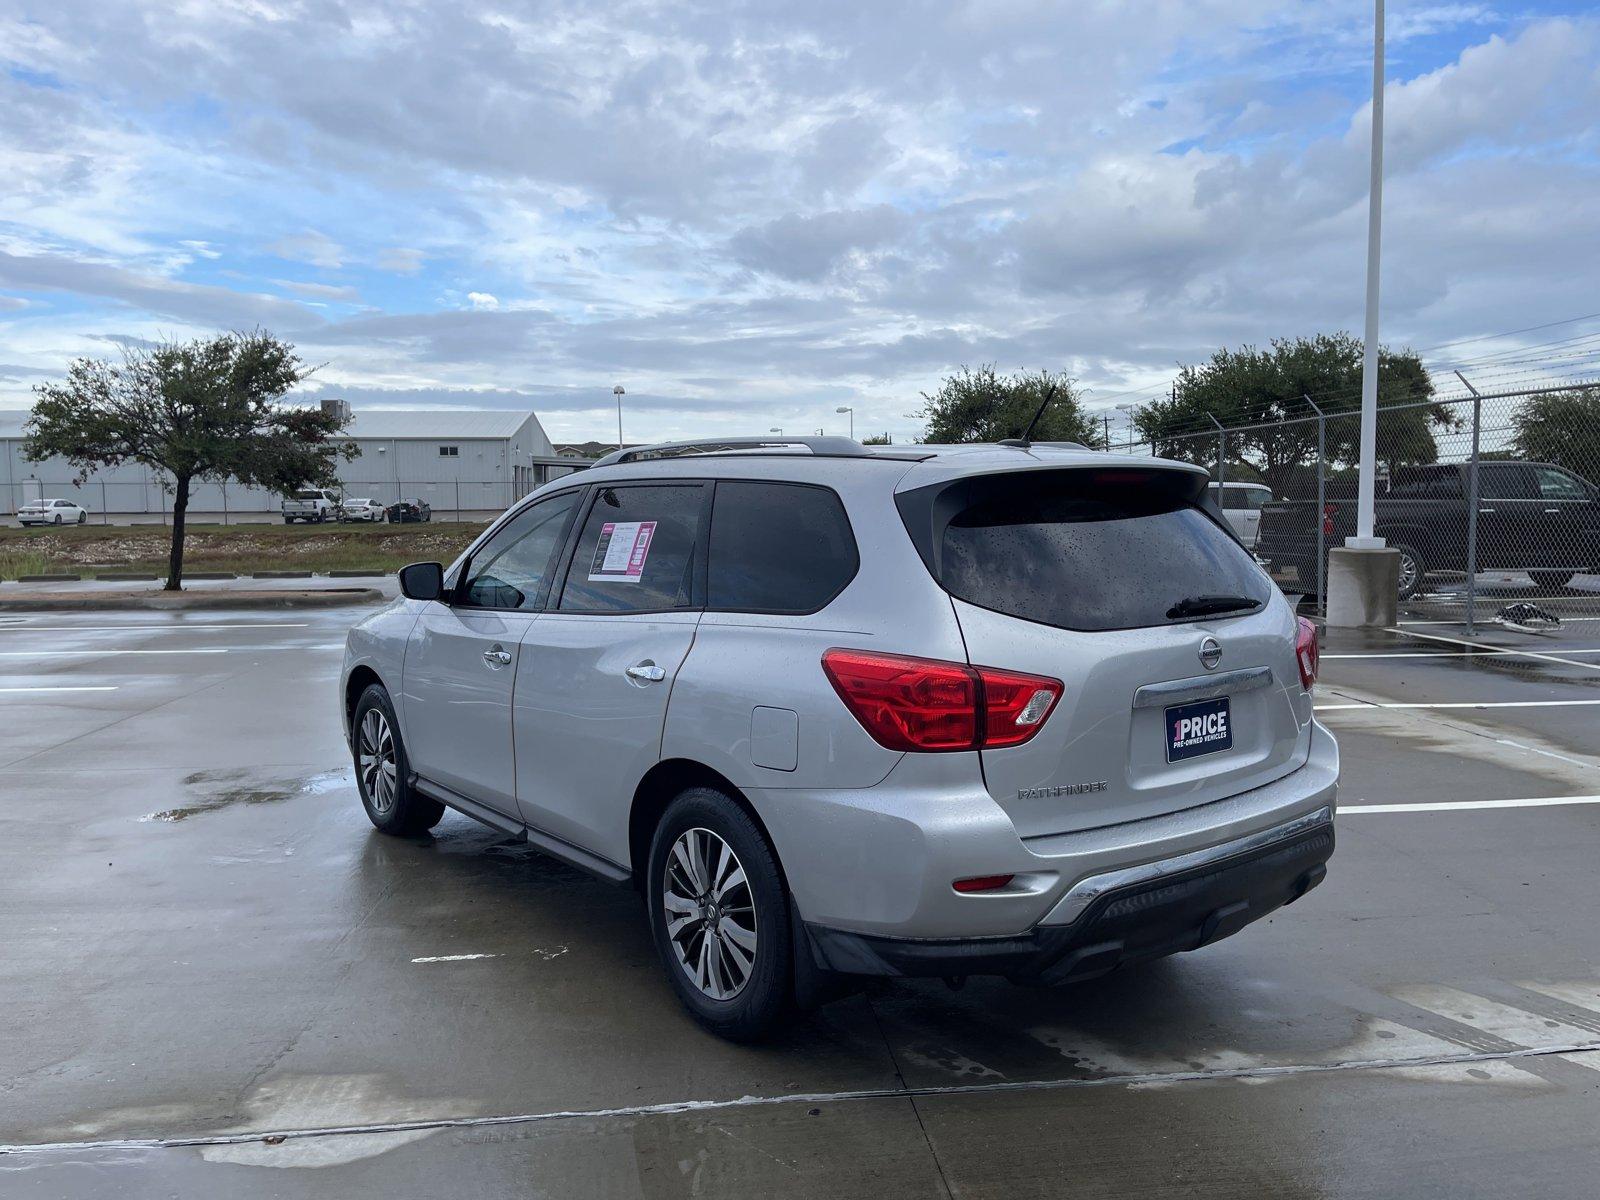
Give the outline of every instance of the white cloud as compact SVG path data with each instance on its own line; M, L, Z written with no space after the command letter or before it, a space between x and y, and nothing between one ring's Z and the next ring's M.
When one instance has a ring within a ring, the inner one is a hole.
M467 299L472 308L479 311L492 311L500 308L500 302L494 295L486 292L472 291L467 294Z
M302 233L283 237L267 246L267 251L279 257L324 268L338 268L342 266L345 252L339 244L325 234L314 230L309 230Z
M380 252L375 263L380 269L401 274L414 274L422 268L424 257L424 252L418 249L402 247L390 247Z
M318 283L277 279L272 282L279 287L309 299L316 300L353 303L360 300L359 291L353 286L330 285Z

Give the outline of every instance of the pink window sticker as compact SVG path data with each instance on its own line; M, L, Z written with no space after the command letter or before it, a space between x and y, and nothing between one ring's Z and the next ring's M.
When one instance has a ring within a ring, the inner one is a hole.
M641 580L657 524L656 520L640 522L607 522L603 525L587 579L592 582L637 582Z

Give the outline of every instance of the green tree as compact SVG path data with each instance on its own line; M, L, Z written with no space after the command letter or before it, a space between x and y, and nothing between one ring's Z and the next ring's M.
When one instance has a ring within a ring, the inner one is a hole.
M938 444L993 442L1020 436L1036 412L1048 389L1054 384L1055 393L1031 435L1034 442L1070 441L1101 449L1104 437L1100 422L1085 412L1075 382L1065 375L1044 370L1000 376L992 363L975 369L962 365L957 373L946 378L935 393L923 393L924 406L912 414L928 422L922 441Z
M1527 398L1513 413L1514 447L1518 458L1560 465L1592 482L1600 482L1600 389L1574 389Z
M157 471L174 500L167 591L181 590L186 511L194 482L232 480L285 493L307 485L333 486L337 459L355 458L354 444L331 441L345 422L321 410L284 407L277 402L310 374L289 344L260 331L126 349L120 362L83 358L71 363L65 382L37 385L35 407L26 428L25 458L33 462L60 456L77 468L80 485L95 470L133 461Z
M892 444L892 437L887 433L868 436L862 439L861 445L888 445Z
M1307 396L1330 417L1359 412L1363 347L1361 340L1343 332L1291 339L1274 339L1265 351L1252 346L1217 350L1208 362L1181 367L1171 398L1144 406L1135 414L1135 425L1159 454L1214 467L1220 440L1212 418L1228 429L1228 456L1251 466L1278 496L1316 459L1317 427L1315 420L1295 420L1315 415ZM1458 427L1461 418L1448 407L1430 403L1434 386L1416 354L1380 349L1378 399L1380 411L1378 456L1389 468L1437 461L1436 429ZM1352 464L1358 457L1359 421L1351 417L1326 422L1326 452L1332 463Z

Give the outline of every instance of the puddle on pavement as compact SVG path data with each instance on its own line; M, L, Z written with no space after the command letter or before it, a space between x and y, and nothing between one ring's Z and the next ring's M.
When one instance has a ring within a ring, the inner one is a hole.
M185 776L181 784L196 795L182 806L142 815L138 821L180 822L192 817L238 805L253 805L279 803L300 795L318 795L353 786L353 772L347 768L303 777L264 779L244 769L203 771Z

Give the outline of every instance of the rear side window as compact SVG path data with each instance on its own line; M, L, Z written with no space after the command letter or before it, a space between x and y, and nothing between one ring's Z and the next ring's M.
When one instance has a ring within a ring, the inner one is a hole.
M569 567L559 607L560 611L608 613L647 612L687 608L693 606L694 570L701 543L700 530L705 488L699 484L598 487Z
M912 492L901 498L900 509L937 579L949 593L970 603L1040 624L1085 631L1146 627L1195 618L1194 601L1212 606L1213 617L1231 615L1216 608L1220 598L1234 599L1233 614L1256 610L1269 599L1273 585L1242 546L1197 506L1199 486L1179 472L1060 470L977 477L944 487L920 505Z
M711 610L794 614L815 613L832 600L855 575L860 561L848 520L837 494L825 488L797 484L723 481L716 485L709 546L707 607Z

